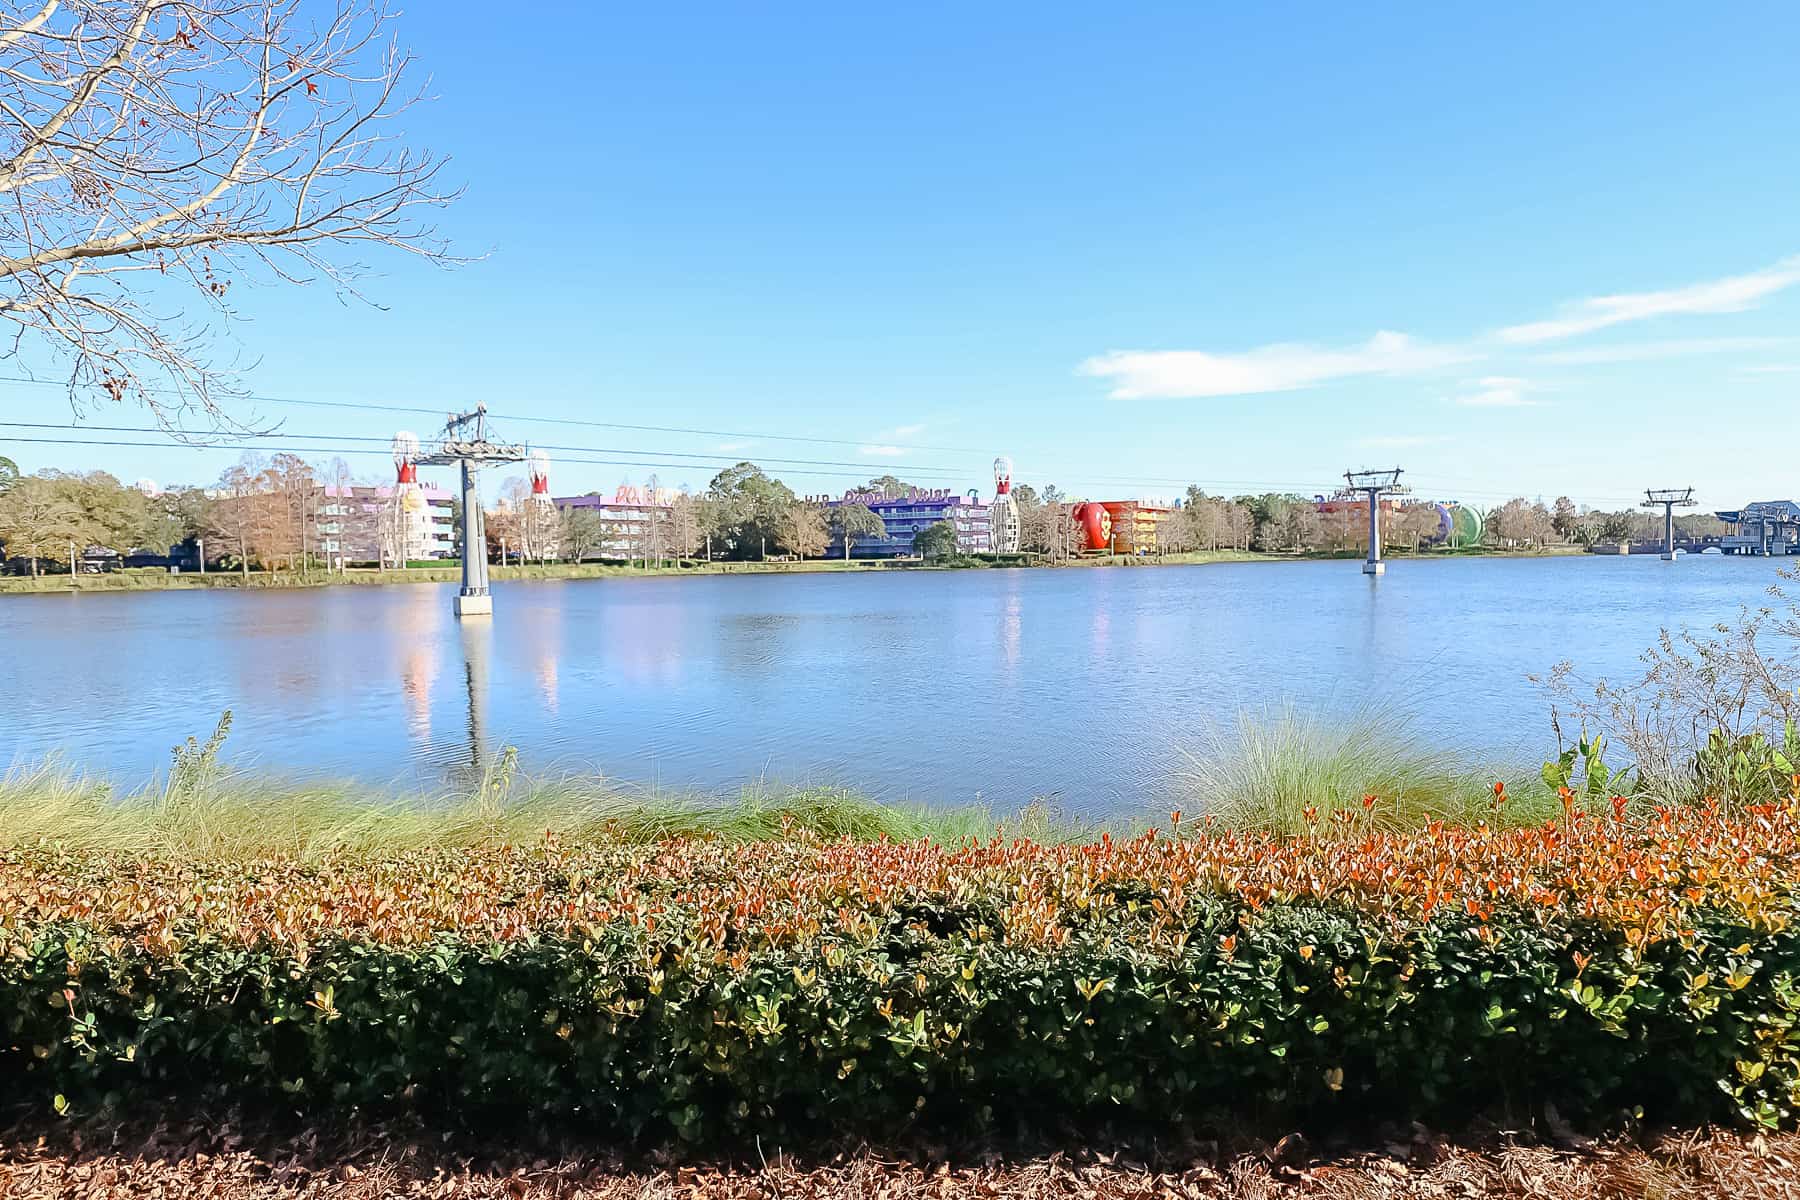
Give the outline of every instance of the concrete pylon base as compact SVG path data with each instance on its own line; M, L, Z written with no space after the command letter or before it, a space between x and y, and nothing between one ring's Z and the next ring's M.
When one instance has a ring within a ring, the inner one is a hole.
M1664 552L1660 555L1661 561L1671 562L1675 561L1679 552L1671 551L1669 552Z
M1364 574L1374 576L1380 576L1385 574L1386 569L1386 565L1385 561L1378 561L1370 562L1366 561L1363 565L1362 570Z
M476 595L459 594L455 599L454 610L457 617L476 616L491 616L493 611L492 594Z

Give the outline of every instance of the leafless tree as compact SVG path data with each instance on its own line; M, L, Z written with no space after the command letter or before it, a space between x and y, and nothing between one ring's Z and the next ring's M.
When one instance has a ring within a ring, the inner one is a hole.
M219 480L216 501L209 510L209 535L233 547L239 560L240 570L247 579L251 557L259 553L265 529L267 498L263 485L261 466L249 455L245 455L243 461L226 470Z
M703 515L700 501L684 492L673 500L669 509L671 540L678 554L684 559L693 559L703 535Z
M606 525L594 510L586 508L568 508L561 511L562 556L572 563L579 563L603 550L607 537Z
M422 97L409 81L413 59L390 40L390 0L25 0L0 17L0 315L13 324L12 358L50 357L67 364L72 404L136 399L170 429L197 413L215 428L226 422L218 401L232 391L230 375L207 357L217 325L230 320L236 280L326 284L352 295L364 268L343 254L373 243L447 263L447 247L420 217L452 198L437 182L442 159L401 145L395 120Z

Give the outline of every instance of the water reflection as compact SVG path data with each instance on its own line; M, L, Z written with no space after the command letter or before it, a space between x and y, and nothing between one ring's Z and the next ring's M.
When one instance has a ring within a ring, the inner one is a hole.
M1010 671L1017 668L1021 649L1022 607L1020 596L1016 585L1008 591L1003 611L1000 634L1003 659Z
M433 688L439 669L439 640L432 634L440 617L435 604L435 589L413 589L423 594L406 597L404 602L394 606L394 619L389 622L400 657L399 678L408 727L415 745L425 745L431 742Z
M467 705L467 770L471 776L478 776L487 768L487 748L489 666L494 637L493 621L487 617L458 620L458 630L464 661L464 676Z
M734 788L754 779L842 783L895 799L1013 805L1056 792L1074 809L1111 810L1153 798L1160 764L1239 712L1286 705L1331 716L1379 696L1420 730L1531 758L1544 751L1546 705L1525 678L1574 655L1585 674L1624 676L1663 624L1709 625L1760 599L1780 563L1710 557L1669 565L1638 558L1395 562L1381 581L1365 580L1354 561L1155 569L736 577L500 586L492 621L453 619L450 589L428 585L279 592L212 591L0 598L0 689L31 701L0 709L0 760L40 760L51 752L135 786L165 763L168 745L211 728L225 707L235 716L228 757L281 771L432 783L488 768L496 745L517 744L525 770L584 769L673 788Z

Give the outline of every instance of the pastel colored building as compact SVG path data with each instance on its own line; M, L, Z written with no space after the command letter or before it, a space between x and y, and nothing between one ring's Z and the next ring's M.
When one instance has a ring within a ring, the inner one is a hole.
M596 493L554 499L553 503L565 516L573 512L585 511L597 514L605 531L597 553L598 557L628 559L645 555L654 544L659 531L666 536L672 507L681 493L674 489L621 485L609 498ZM672 548L665 545L662 549L666 552Z
M963 553L987 553L990 548L990 506L973 494L963 494L944 489L913 489L905 495L888 498L878 492L851 490L838 497L808 497L830 509L847 504L863 504L884 521L884 536L853 539L850 557L897 557L913 555L913 538L920 532L940 522L948 521L956 528L958 548ZM842 538L834 533L832 554L843 555Z
M1087 501L1074 505L1072 517L1084 552L1135 555L1154 554L1159 547L1159 527L1178 510L1174 501L1139 499L1110 501Z
M451 493L442 488L412 484L377 486L324 486L319 489L315 522L318 549L328 557L349 562L376 562L393 565L408 561L455 558L455 537Z

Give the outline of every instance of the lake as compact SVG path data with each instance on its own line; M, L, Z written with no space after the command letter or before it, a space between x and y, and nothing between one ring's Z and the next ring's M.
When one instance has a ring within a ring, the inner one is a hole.
M846 784L883 799L1014 806L1043 795L1072 810L1105 815L1156 802L1166 777L1213 727L1274 706L1344 714L1372 704L1407 716L1417 732L1449 744L1535 764L1552 748L1547 698L1526 679L1570 658L1588 675L1623 676L1662 626L1707 625L1763 600L1781 559L1586 557L1396 561L1379 581L1361 575L1356 562L1255 563L1148 569L997 570L728 576L498 584L492 621L454 619L448 585L0 596L0 682L12 705L0 722L0 761L31 763L52 755L134 786L166 764L170 746L234 711L228 760L278 771L433 786L513 745L530 772L590 771L666 789L731 789L750 781Z

